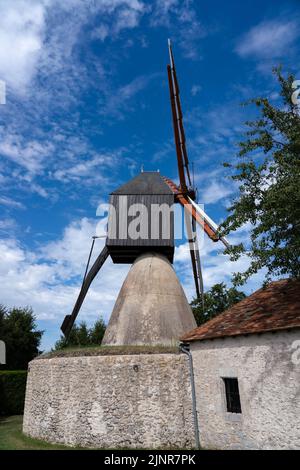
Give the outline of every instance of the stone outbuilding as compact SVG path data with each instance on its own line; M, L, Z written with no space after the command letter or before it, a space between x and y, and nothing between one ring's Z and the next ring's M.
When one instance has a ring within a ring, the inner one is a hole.
M197 411L201 445L205 448L222 449L300 449L300 280L281 280L271 283L265 288L257 291L210 321L184 335L182 340L190 344L194 367Z

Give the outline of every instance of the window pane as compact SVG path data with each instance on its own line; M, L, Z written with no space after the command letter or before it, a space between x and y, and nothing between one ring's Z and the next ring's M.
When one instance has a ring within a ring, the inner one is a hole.
M241 413L241 407L239 391L238 382L237 378L223 378L223 379L225 386L226 396L227 410L228 412L237 413Z

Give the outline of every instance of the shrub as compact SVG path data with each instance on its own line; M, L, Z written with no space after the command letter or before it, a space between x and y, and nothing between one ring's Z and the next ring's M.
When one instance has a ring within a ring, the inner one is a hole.
M14 415L23 413L24 406L26 385L27 375L27 371L0 371L0 415Z

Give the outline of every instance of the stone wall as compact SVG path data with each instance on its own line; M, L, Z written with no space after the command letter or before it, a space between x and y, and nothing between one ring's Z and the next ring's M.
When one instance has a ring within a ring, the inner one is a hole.
M300 449L300 330L294 330L289 332L281 332L256 335L241 336L233 338L199 341L191 344L194 368L197 398L197 406L201 445L207 448L226 449ZM238 377L242 414L228 413L226 408L225 387L222 377Z
M189 369L187 356L180 354L132 355L76 357L58 357L50 359L38 359L31 362L29 368L24 415L23 431L27 435L54 443L61 443L73 446L81 446L103 448L189 448L194 446L194 436Z

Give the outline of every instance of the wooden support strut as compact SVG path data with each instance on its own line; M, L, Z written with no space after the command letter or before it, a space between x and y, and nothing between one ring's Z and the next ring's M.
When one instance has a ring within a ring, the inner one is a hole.
M168 185L175 195L176 199L188 212L192 217L204 230L207 235L214 241L218 241L219 238L215 231L210 227L196 211L195 209L173 181L165 177L163 177L164 180Z

